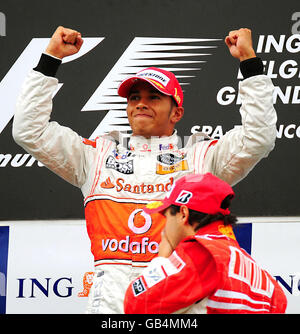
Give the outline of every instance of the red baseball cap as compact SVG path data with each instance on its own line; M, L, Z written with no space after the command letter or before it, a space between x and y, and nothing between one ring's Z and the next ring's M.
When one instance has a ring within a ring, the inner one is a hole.
M179 179L175 182L172 188L163 201L150 202L143 210L149 214L160 212L172 205L176 205L178 206L185 205L190 209L208 214L216 214L220 213L224 215L229 215L230 213L229 208L223 209L221 208L221 204L225 198L230 194L233 198L235 194L229 184L210 173L204 174L190 174Z
M183 102L183 93L178 81L175 75L171 72L158 68L153 67L149 67L140 71L135 75L127 78L121 83L118 89L118 95L122 97L128 98L130 90L137 80L142 80L147 82L162 93L166 95L172 96L175 100L178 106L182 106Z

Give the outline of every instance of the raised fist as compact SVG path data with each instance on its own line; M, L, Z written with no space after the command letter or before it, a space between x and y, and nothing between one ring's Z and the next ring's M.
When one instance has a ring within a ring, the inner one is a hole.
M79 51L83 43L83 40L80 33L75 30L70 29L59 26L56 30L52 36L48 46L46 50L46 53L61 59L68 56L75 54Z
M241 61L251 58L256 57L255 51L254 50L252 44L251 30L246 28L242 28L238 30L231 31L225 39L225 42L228 47L230 52L233 57L237 58Z

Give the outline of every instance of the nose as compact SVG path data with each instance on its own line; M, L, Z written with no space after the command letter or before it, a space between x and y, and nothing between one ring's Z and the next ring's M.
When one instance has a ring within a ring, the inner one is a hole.
M148 108L147 104L145 103L144 99L140 99L136 106L136 109L139 110L147 110Z
M136 109L139 110L146 110L149 108L145 105L142 105L140 104L136 106Z

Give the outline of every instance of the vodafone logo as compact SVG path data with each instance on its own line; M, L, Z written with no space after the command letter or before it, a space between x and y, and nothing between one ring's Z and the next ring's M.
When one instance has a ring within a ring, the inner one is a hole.
M151 228L152 222L151 216L143 211L142 209L137 209L133 211L129 217L128 223L128 227L136 234L141 234L145 233ZM136 227L134 224L134 219L138 213L139 214L145 219L145 223L144 226L140 227Z
M150 241L150 237L144 237L141 242L137 241L131 241L131 240L130 236L126 236L126 238L121 240L113 239L103 239L102 242L102 249L104 252L109 251L113 253L118 252L124 253L139 254L145 254L149 253L153 254L157 254L159 246L158 242L154 241Z
M104 252L109 251L114 253L117 252L137 254L147 254L145 253L157 254L159 246L158 242L154 241L150 241L150 237L144 237L139 241L132 241L128 234L124 239L120 240L107 238L108 239L102 239L102 249ZM145 213L142 209L136 209L130 214L128 221L128 226L131 231L138 235L144 234L149 231L152 225L152 219L150 215ZM138 217L140 214L144 219L144 225L137 227L134 222Z
M102 251L105 253L110 252L115 254L117 252L129 254L157 254L159 247L159 242L152 240L147 236L142 238L138 238L138 240L130 235L126 235L124 239L110 238L102 239ZM146 213L141 209L135 209L130 215L128 219L128 227L133 233L137 235L141 235L147 233L151 229L152 225L152 219L150 215Z

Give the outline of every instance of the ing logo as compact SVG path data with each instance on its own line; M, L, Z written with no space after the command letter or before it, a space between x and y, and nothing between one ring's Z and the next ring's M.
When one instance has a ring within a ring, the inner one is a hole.
M86 272L83 277L83 291L82 291L78 293L78 297L88 297L90 290L93 284L93 282L94 272Z

